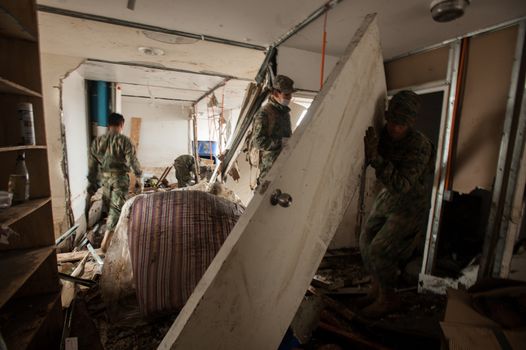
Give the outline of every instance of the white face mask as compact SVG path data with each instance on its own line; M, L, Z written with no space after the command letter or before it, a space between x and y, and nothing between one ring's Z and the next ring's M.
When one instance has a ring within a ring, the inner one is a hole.
M291 101L286 99L282 99L280 103L281 105L285 106L289 106L289 105Z

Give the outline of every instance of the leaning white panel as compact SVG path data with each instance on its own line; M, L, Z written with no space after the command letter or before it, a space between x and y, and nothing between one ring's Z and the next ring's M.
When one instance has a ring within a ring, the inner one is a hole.
M363 162L363 136L367 126L379 123L383 114L386 91L383 63L375 15L368 15L354 36L348 48L310 109L304 121L296 131L267 176L262 190L256 194L164 339L159 349L276 349L292 319L338 225L349 202L357 200L360 173ZM277 188L292 196L293 202L289 209L270 205L270 196Z

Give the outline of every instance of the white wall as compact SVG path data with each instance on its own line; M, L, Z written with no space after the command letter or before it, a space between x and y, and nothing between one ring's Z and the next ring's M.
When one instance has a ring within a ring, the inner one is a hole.
M317 53L282 46L279 48L277 61L278 69L278 74L283 74L288 76L295 81L295 87L300 89L318 91L320 87L321 55ZM336 64L339 58L337 57L326 55L325 60L324 79L325 81Z
M142 119L139 141L139 146L137 151L138 157L142 167L147 168L160 167L164 168L171 165L176 157L183 154L191 154L189 139L190 107L180 104L176 104L172 102L152 101L147 99L128 97L122 97L122 112L126 120L124 130L125 135L130 136L131 122L131 117L137 117Z
M251 171L253 172L252 176L255 180L255 174L257 169L250 169L250 165L246 159L246 153L240 152L237 157L236 160L240 177L239 181L234 181L229 175L226 185L229 189L233 190L246 207L254 195L250 187ZM293 102L290 105L291 110L290 114L293 133L296 128L296 125L299 118L305 110L305 107Z
M63 158L63 148L61 136L60 93L59 87L63 78L81 64L83 58L56 55L42 53L41 58L42 78L44 109L46 137L52 202L52 206L55 236L57 236L69 228L69 224L66 217L64 176L61 163Z
M219 140L218 125L217 121L211 122L206 115L202 116L198 115L197 123L198 135L198 140L202 141L203 140L208 140L217 141Z
M68 173L70 188L71 205L75 221L81 224L80 232L82 232L83 225L85 222L85 204L87 184L88 166L89 132L86 85L84 77L75 71L63 80L62 96L63 104L63 121L65 129L66 144L68 161Z

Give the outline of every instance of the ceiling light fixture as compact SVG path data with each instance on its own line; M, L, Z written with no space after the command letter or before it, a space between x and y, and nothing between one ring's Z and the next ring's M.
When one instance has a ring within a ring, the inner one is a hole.
M470 0L432 0L430 6L430 11L433 19L438 22L447 22L452 21L464 15L466 8L470 5Z
M147 47L138 47L138 51L148 56L161 56L165 54L165 51L159 48Z

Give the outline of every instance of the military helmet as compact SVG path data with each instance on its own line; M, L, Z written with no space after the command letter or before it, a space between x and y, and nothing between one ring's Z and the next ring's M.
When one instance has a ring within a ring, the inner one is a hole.
M411 124L415 122L421 105L420 98L417 94L412 91L406 90L402 90L394 95L390 101L388 109L386 113L386 120L394 122L400 124Z
M297 90L293 87L294 81L288 77L284 75L277 75L274 80L273 83L273 89L279 90L280 92L287 93L292 93L296 91Z

